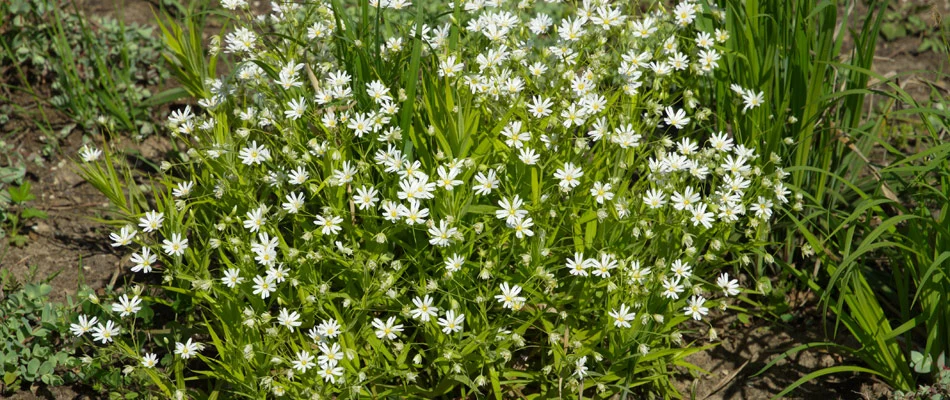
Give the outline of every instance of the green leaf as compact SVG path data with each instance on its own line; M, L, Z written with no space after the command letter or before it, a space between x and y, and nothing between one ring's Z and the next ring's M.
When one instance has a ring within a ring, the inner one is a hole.
M910 365L913 367L914 371L918 373L925 374L930 373L932 369L932 357L928 354L923 354L917 351L911 351L911 361Z
M8 189L10 196L11 201L15 203L24 203L32 200L36 198L30 193L31 189L31 186L29 182L25 182L17 188L12 187Z
M189 92L183 87L177 87L155 94L148 99L142 102L142 105L148 107L152 107L161 105L172 102L181 98L188 96Z
M887 41L893 41L900 38L905 37L908 35L907 29L901 23L895 22L889 22L881 25L880 30L881 33Z
M33 208L25 208L21 214L21 219L25 220L26 219L34 218L41 219L45 219L49 216L44 211Z

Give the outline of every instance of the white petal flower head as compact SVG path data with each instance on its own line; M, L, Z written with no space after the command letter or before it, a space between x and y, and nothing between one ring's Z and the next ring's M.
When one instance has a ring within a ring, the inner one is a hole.
M188 247L188 239L182 237L181 233L175 233L171 235L170 239L165 239L163 242L163 251L170 256L181 256Z
M613 322L615 327L630 328L631 326L630 322L636 318L636 313L630 312L630 308L625 304L621 304L619 310L613 310L607 314Z
M278 323L288 328L292 332L294 332L294 329L301 326L302 322L300 320L300 314L295 311L290 311L283 307L280 311L278 318Z
M412 300L416 307L410 311L411 318L417 319L423 322L429 322L431 317L436 316L439 308L432 306L433 300L430 296L426 295L422 298L416 297Z
M120 316L123 317L137 313L141 308L141 300L138 296L134 296L130 299L125 293L119 299L119 303L112 303L112 311L120 313Z
M244 280L244 278L240 276L240 271L235 268L230 268L224 272L224 275L221 279L222 283L229 288L233 288L241 284Z
M78 322L70 325L70 330L76 337L81 336L86 333L91 331L98 322L98 320L96 316L89 317L84 314L80 314L78 318Z
M89 145L84 145L79 152L82 161L87 163L96 161L102 156L102 151L94 147L88 146Z
M500 286L502 294L494 296L498 302L502 303L503 308L517 310L521 308L526 300L524 297L518 296L522 289L519 285L513 285L509 286L508 282L503 282Z
M403 324L396 324L396 317L390 316L385 322L378 318L373 319L372 326L376 329L375 333L378 338L383 339L394 340L397 336L397 334L403 331Z
M704 306L706 299L701 296L692 296L688 302L688 305L684 308L685 316L691 317L695 320L701 320L704 316L708 314L709 309Z
M94 341L98 341L104 344L114 341L114 337L119 335L121 330L113 321L110 320L104 325L100 323L96 327L92 329L93 339Z
M292 368L297 371L301 373L306 373L310 369L316 366L314 362L314 356L305 350L301 350L296 353L296 359L292 361Z
M566 190L570 190L576 187L580 184L579 178L584 175L582 168L574 165L575 164L569 162L564 164L562 168L555 170L554 178L559 179L559 186Z
M465 318L465 314L458 314L453 310L448 310L446 313L444 318L439 318L438 323L442 328L442 333L449 334L459 332L463 329L462 325Z
M724 295L728 297L731 296L737 296L740 292L738 282L736 279L730 279L729 273L722 273L717 280L717 284L722 290Z
M158 364L158 359L156 353L146 353L143 357L141 363L143 367L148 369L153 368Z
M144 232L149 233L157 230L161 228L164 220L164 214L160 212L154 211L148 211L139 221L139 227L142 228Z
M342 218L334 215L326 215L328 216L319 215L314 222L314 223L321 228L321 233L324 235L336 235L342 230L342 226L339 224L342 224L343 220Z
M190 338L184 343L176 342L175 349L174 353L183 359L189 359L195 356L199 351L199 345Z
M125 246L131 243L136 236L137 232L131 225L127 225L121 229L119 233L110 233L110 238L113 242L111 247L116 247Z
M679 130L681 130L690 122L690 118L686 116L686 112L682 109L677 109L675 110L671 107L666 107L665 111L666 115L664 121L668 126L672 126Z
M271 278L262 276L255 276L253 279L254 284L252 293L255 295L260 295L263 300L269 297L271 293L275 292L277 289L277 285Z
M252 141L250 145L240 150L239 156L242 160L242 164L249 165L258 165L269 159L270 159L270 151L263 145L258 145L256 141Z

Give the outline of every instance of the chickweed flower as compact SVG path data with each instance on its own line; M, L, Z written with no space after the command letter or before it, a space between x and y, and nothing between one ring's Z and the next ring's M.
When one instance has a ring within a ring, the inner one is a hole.
M197 315L177 319L182 331L209 338L209 328L238 352L195 357L202 347L191 338L175 343L173 354L190 368L163 372L150 346L122 351L124 365L141 366L168 382L172 372L190 380L204 364L226 362L233 373L215 377L225 386L248 388L250 397L336 397L374 393L384 386L393 397L412 397L409 387L427 381L488 383L486 369L504 374L521 363L525 347L544 355L554 347L568 355L572 386L596 375L640 378L680 356L652 358L636 363L605 363L602 356L617 348L664 355L683 327L673 323L728 311L729 297L740 295L739 281L720 271L728 259L751 264L747 249L763 246L773 219L804 206L804 197L792 189L778 149L765 150L729 132L707 131L710 126L759 126L789 122L768 120L766 87L749 87L748 78L718 67L731 34L720 16L730 12L686 0L646 13L623 2L582 1L551 8L528 1L467 1L433 14L417 27L407 0L370 0L372 19L381 24L379 41L349 40L360 26L327 2L277 2L265 13L252 13L246 0L220 1L234 22L210 48L236 67L232 73L207 78L199 107L172 111L167 124L182 151L163 163L155 179L154 208L121 217L107 242L126 253L132 272L161 272L161 286L127 292L100 310L117 318L135 317L145 299L181 300ZM140 344L141 330L122 336L118 323L80 314L69 331L124 350ZM85 146L79 153L88 176L107 172L110 149ZM609 335L579 335L573 327L590 325L590 315L607 316ZM721 92L706 89L728 81L731 114L722 110ZM620 389L601 384L604 398ZM556 365L540 365L543 374L555 373ZM418 61L420 69L410 77L410 61ZM487 351L467 351L477 344Z
M130 299L127 294L123 294L119 299L119 303L113 303L111 308L113 312L119 312L121 317L125 317L137 313L141 308L141 300L138 296L134 296Z

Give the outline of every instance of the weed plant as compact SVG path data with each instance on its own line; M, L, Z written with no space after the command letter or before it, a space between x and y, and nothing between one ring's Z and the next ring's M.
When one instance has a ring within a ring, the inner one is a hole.
M720 67L726 58L748 56L726 48L736 35L722 27L729 10L685 1L668 10L658 5L464 2L445 6L433 14L406 0L345 5L339 2L277 3L269 14L253 15L242 0L222 2L233 26L205 52L194 39L195 29L163 28L177 75L201 107L171 114L181 158L164 163L149 200L131 184L108 148L83 148L81 174L109 197L122 216L110 238L114 247L131 250L130 271L144 277L160 275L161 284L102 302L105 306L74 320L84 339L102 346L94 357L119 357L150 377L159 396L360 397L509 396L677 395L669 379L676 368L696 369L683 358L703 348L696 334L717 336L707 321L743 290L734 272L754 259L774 260L765 248L772 220L785 207L801 209L801 197L787 189L779 155L737 138L722 128L742 125L771 109L761 86L735 87L734 112L712 119L713 110L700 101L701 91L728 77ZM159 339L137 328L140 309L151 304L169 306L179 317ZM214 62L223 52L233 63L234 73L208 80Z
M162 45L151 28L110 18L90 18L77 11L74 4L58 0L13 0L0 3L0 14L5 16L0 31L3 45L0 61L14 68L6 68L7 80L18 84L4 86L10 93L21 92L38 100L45 97L33 89L47 82L52 91L47 103L67 115L73 122L88 131L129 132L134 139L141 139L155 132L156 128L145 102L153 96L148 87L158 85L168 77L161 58ZM48 116L44 111L41 116L49 126Z

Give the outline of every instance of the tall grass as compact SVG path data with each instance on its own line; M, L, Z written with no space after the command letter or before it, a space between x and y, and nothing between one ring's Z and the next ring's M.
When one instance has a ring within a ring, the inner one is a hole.
M947 112L922 106L891 81L871 72L875 45L887 1L872 2L862 24L853 27L855 2L826 1L727 1L727 20L737 34L727 44L728 53L749 55L726 58L728 73L735 81L722 81L714 89L716 101L724 115L741 112L729 87L731 82L747 88L766 87L766 104L747 124L730 127L738 141L779 153L781 142L789 138L798 144L794 153L778 155L789 159L793 187L806 196L808 206L803 216L788 215L791 225L776 231L776 239L785 242L784 269L821 297L822 309L835 317L825 331L833 339L845 331L860 344L855 349L832 342L806 344L790 350L787 354L819 346L857 357L863 365L840 365L809 373L777 396L782 396L809 380L831 373L860 372L878 375L895 389L912 389L928 370L911 361L910 353L919 351L927 361L946 356L949 319L945 305L950 292L947 207L949 197L947 155L950 144L941 143L938 120L946 124ZM894 116L920 114L928 148L923 154L909 155L882 139ZM884 96L892 105L881 114L870 116L864 100L870 95ZM875 147L887 149L887 157L898 161L882 168L867 157ZM811 258L798 251L806 244L817 254ZM847 35L853 44L849 52L841 54ZM879 87L868 87L871 78L884 83ZM772 273L760 267L756 274Z

